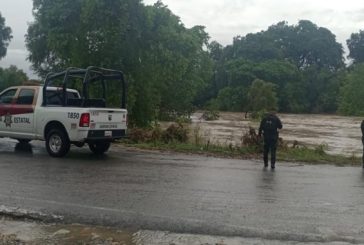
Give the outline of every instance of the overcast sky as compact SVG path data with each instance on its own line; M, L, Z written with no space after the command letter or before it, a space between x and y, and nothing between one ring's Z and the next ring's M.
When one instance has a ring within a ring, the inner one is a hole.
M364 29L364 1L358 0L333 0L329 1L309 0L163 0L163 3L167 5L172 12L181 18L186 27L191 27L195 25L202 25L206 26L206 31L210 34L211 40L215 40L224 45L231 44L233 37L239 35L243 36L249 33L265 30L271 25L283 20L288 21L289 25L297 24L298 20L306 19L310 20L319 26L325 27L335 34L338 42L342 43L346 50L345 40L349 38L351 33ZM0 61L0 67L8 67L11 63L24 70L32 77L29 65L26 61L27 52L24 45L24 36L26 32L28 23L32 21L32 0L0 0L0 11L2 15L6 20L6 24L12 28L14 37L9 47L7 56ZM143 0L147 4L153 4L157 0Z

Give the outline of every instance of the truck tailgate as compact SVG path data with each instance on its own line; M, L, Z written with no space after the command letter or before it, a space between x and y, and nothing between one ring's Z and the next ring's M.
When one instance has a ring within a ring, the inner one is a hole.
M100 108L91 108L89 109L90 113L90 127L91 129L100 130L109 130L126 129L127 125L127 110L123 109Z

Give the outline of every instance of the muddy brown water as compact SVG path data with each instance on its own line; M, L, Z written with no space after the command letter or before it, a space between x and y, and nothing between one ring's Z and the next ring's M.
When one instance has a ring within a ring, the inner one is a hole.
M295 140L301 145L312 147L316 145L324 144L328 154L340 154L350 156L354 155L359 157L362 153L362 149L360 123L363 118L357 117L348 117L333 115L292 114L277 114L281 119L283 124L283 128L280 132L280 136L286 141L291 142ZM203 112L197 112L192 115L191 136L199 134L204 141L210 140L213 144L227 145L232 144L238 147L242 142L242 136L251 126L258 130L259 122L244 118L244 113L221 112L219 120L211 121L206 121L201 118Z

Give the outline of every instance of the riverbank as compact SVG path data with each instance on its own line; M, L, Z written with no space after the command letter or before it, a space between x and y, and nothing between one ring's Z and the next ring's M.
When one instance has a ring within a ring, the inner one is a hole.
M238 147L215 145L198 145L190 143L171 143L167 144L159 143L133 143L125 141L121 143L123 146L147 150L166 151L170 151L188 154L195 154L218 157L224 158L247 159L261 159L263 154L254 147ZM304 147L279 149L277 151L277 161L296 162L301 162L307 164L333 164L339 166L361 166L361 158L354 156L334 155L326 154L324 145L319 145L313 148Z
M150 150L171 151L192 154L200 154L226 158L249 159L262 159L262 142L255 137L259 122L244 117L244 113L224 112L219 112L219 117L215 120L210 121L204 119L203 112L195 112L190 119L190 123L161 122L150 129L130 130L128 133L131 139L121 142L124 146ZM280 132L280 143L277 153L277 161L302 162L309 164L334 164L340 166L361 166L362 147L360 125L360 117L346 117L333 115L285 114L278 114L283 123L283 128ZM166 132L172 124L177 125Z
M325 145L325 152L330 155L341 155L349 157L353 155L360 158L362 154L362 148L360 124L362 119L361 117L351 117L335 115L305 114L278 114L283 124L283 128L280 132L280 137L286 142L292 142L296 141L300 144L312 148L318 145ZM202 118L202 112L197 112L192 114L190 128L192 133L194 129L198 129L203 140L219 145L241 145L241 141L242 135L252 127L256 129L259 127L259 121L255 121L245 117L245 113L229 112L219 112L219 117L217 120L207 121Z

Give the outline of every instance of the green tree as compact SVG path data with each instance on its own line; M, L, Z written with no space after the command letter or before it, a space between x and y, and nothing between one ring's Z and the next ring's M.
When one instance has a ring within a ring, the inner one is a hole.
M362 30L361 30L357 33L352 33L349 39L347 39L347 45L349 49L349 53L348 58L351 58L353 61L353 63L363 63L364 61L364 31Z
M249 108L251 112L256 113L256 112L272 110L277 110L278 108L278 104L277 106L278 101L276 93L276 87L277 86L272 83L263 81L264 80L255 79L257 80L254 80L250 88L249 87L248 98Z
M210 70L209 68L208 71L212 72L209 74L211 79L207 78L204 87L198 91L198 93L195 98L194 102L193 102L195 106L199 107L203 107L205 102L208 101L217 96L219 84L219 80L225 80L218 77L221 73L222 75L221 69L223 69L223 46L215 41L213 41L207 45L208 57L206 57L209 61Z
M347 74L345 78L344 83L340 90L339 109L340 114L349 115L364 116L364 99L363 101L364 93L364 64L358 64L353 67Z
M239 36L234 38L233 43L233 58L244 58L250 60L257 61L261 61L273 59L284 59L284 50L275 42L274 37L270 35L267 31L262 31L257 33L250 33L243 37Z
M213 61L218 62L222 59L223 55L223 46L219 43L216 41L212 41L212 42L208 44L208 48L210 56L211 57Z
M303 84L302 76L300 70L293 64L287 61L283 60L268 60L263 62L257 63L253 66L252 72L256 78L260 79L264 81L269 81L276 85L277 96L278 100L278 107L280 111L287 112L302 112L305 108L304 104L305 96L305 88Z
M340 88L341 84L341 72L339 71L335 72L328 69L321 69L317 67L313 66L303 72L303 80L305 85L306 93L306 100L308 107L308 111L316 113L323 112L332 113L337 110L339 93Z
M310 21L306 20L301 20L298 24L289 26L285 21L280 22L275 25L270 26L267 30L256 33L251 33L243 37L235 37L232 48L227 49L228 54L231 59L242 58L260 62L261 61L275 59L281 60L283 59L292 61L300 69L305 69L311 66L316 66L336 70L344 66L343 57L343 49L341 44L336 41L336 37L327 29L323 27L319 27Z
M285 47L287 47L288 57L292 58L299 68L303 69L314 66L331 70L337 70L344 67L343 54L343 48L341 44L337 42L334 34L326 28L320 27L308 20L302 20L293 28L294 34L294 38L285 43Z
M338 76L344 68L342 45L336 41L336 37L328 29L318 26L307 20L302 20L296 25L289 25L284 21L271 26L266 30L256 33L251 33L243 37L239 36L234 38L233 44L223 48L221 53L218 45L212 44L211 56L215 63L215 69L214 79L210 83L208 92L210 97L216 97L221 89L238 86L249 87L255 79L259 79L270 82L276 85L279 110L285 112L334 112L337 107L337 99L339 88L341 84Z
M234 111L239 112L244 111L248 109L247 104L247 99L248 89L243 87L244 86L240 86L236 87L226 87L220 90L215 102L217 106L217 109L224 111Z
M145 30L143 34L145 42L142 51L141 60L139 66L143 67L138 74L138 79L144 83L152 82L152 92L158 105L155 107L163 114L178 114L191 112L192 106L192 102L197 94L197 92L205 87L207 81L211 78L212 72L212 62L207 52L204 48L207 44L208 36L203 27L196 26L189 29L184 27L179 18L172 13L167 7L160 2L158 2L153 6L146 7L147 15L146 21L143 25Z
M21 85L24 82L28 80L28 78L26 74L15 66L10 66L9 68L5 68L5 69L0 67L0 91L1 91L11 86Z
M254 67L257 64L253 62L245 59L235 59L233 60L227 61L224 67L224 71L226 74L225 78L226 76L225 84L220 84L224 87L225 86L242 86L246 87L250 86L252 82L256 77L253 71Z
M128 108L132 123L142 126L147 126L162 111L182 113L191 110L192 102L198 91L205 86L206 81L210 79L212 63L205 48L207 44L208 36L203 27L197 26L190 28L185 28L178 17L173 14L166 6L159 2L152 6L144 6L140 0L91 0L87 1L79 0L34 0L33 9L35 21L29 26L26 42L30 54L28 58L31 62L34 69L41 75L70 66L85 67L91 65L100 66L123 70L127 76L129 84L128 93Z
M133 43L138 43L138 39L128 40L137 35L136 30L139 26L135 23L133 14L138 15L138 9L142 12L142 6L140 1L112 1L108 0L102 1L92 0L88 1L76 0L57 0L53 1L49 0L33 0L33 12L35 21L29 25L28 32L26 36L26 44L30 53L28 58L32 64L33 69L39 74L43 75L50 71L57 71L69 66L79 66L83 67L91 65L107 66L111 68L124 68L125 65L120 62L129 51L128 48L133 50ZM132 61L136 62L138 55Z
M0 12L0 59L6 56L7 48L12 38L11 31L12 33L11 28L5 25L5 18L3 17L2 16Z
M226 79L224 80L225 84L220 83L220 91L226 87L235 87L239 86L247 90L255 79L258 79L271 82L276 85L277 96L278 100L278 107L280 111L287 112L302 112L308 109L306 98L307 88L303 82L301 71L294 65L288 61L278 60L268 60L260 62L254 62L243 59L237 59L226 62L224 69Z

